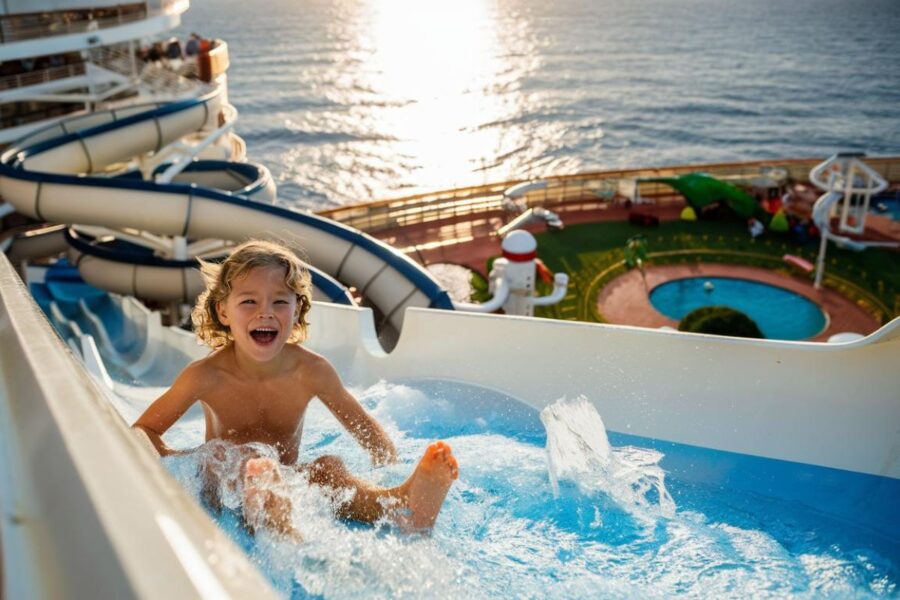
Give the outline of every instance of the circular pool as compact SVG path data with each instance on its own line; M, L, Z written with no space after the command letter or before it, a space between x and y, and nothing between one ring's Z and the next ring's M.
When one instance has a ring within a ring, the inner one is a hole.
M826 317L817 304L800 295L785 289L750 280L719 277L694 277L673 280L655 287L650 294L650 302L657 311L674 320L680 320L691 311L706 306L726 306L744 313L754 320L766 338L790 340L808 339L820 333L826 325Z

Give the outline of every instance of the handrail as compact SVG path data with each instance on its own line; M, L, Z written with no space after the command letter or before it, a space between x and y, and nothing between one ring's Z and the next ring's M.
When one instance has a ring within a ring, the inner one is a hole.
M11 15L2 20L0 27L0 41L7 43L75 33L81 33L113 27L142 20L150 16L145 2L141 9L133 12L124 12L120 9L115 17L97 18L89 18L76 21L68 20L72 11L59 11L59 14L48 14L51 18L42 24L25 27L8 26L7 21L11 18L19 18L23 15Z
M467 187L438 192L428 192L404 197L344 206L321 211L320 214L368 232L382 231L400 225L411 225L472 216L502 210L503 193L511 187L525 183L531 179ZM758 174L762 168L772 166L772 161L751 161L747 162L715 163L653 168L602 171L540 178L548 185L526 192L521 198L526 206L555 206L564 212L581 204L610 204L615 201L607 192L620 181L646 177L666 177L701 171L715 176L748 175ZM822 161L817 158L778 161L778 166L787 169L789 178L795 181L806 182L811 168ZM900 180L900 156L867 158L867 162L887 180ZM652 183L641 183L641 197L657 197L674 202L679 197L664 185Z
M92 61L99 66L129 78L136 76L139 81L148 87L158 92L169 94L176 94L187 91L198 90L198 95L212 91L215 87L191 77L186 77L180 70L176 72L169 67L167 63L158 64L137 62L130 49L120 46L105 46L92 51Z
M845 193L879 193L888 187L888 183L879 172L875 171L868 165L859 159L865 155L859 154L845 155L837 154L811 169L809 176L809 180L820 189L824 191L835 191ZM860 171L868 176L865 187L858 187L853 177L854 171ZM823 176L828 172L827 181Z
M186 10L188 4L187 0L150 0L142 2L95 8L67 9L33 13L16 13L0 17L0 43L8 43L68 34L89 32L135 22L151 17ZM30 18L41 20L39 24L23 26L17 26L15 21ZM108 13L116 9L115 16L94 17L96 13ZM75 20L71 19L74 13L78 13L82 18Z
M77 62L64 65L50 67L34 71L0 77L0 90L14 89L31 86L85 74L86 70L86 62Z

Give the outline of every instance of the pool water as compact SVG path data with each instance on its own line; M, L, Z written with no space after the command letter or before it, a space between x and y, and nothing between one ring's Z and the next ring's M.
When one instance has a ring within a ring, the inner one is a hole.
M767 339L800 340L812 338L825 328L826 318L823 312L815 303L800 295L785 289L758 282L736 278L714 277L695 277L669 281L654 288L650 293L650 301L654 308L669 318L679 321L693 310L708 306L726 306L744 313L756 323Z
M427 443L437 438L448 440L460 462L460 479L454 484L431 537L399 535L388 525L366 526L339 522L332 517L329 499L294 473L286 473L295 524L306 540L299 544L276 540L262 532L255 539L242 530L232 510L217 516L221 525L245 550L286 597L463 597L586 598L609 597L896 597L900 580L900 540L894 523L898 481L657 442L603 431L602 416L582 399L560 401L541 413L510 398L472 386L443 382L419 381L405 383L382 383L354 392L393 437L401 457L401 464L373 469L365 453L318 402L312 405L305 421L301 461L327 453L342 456L352 471L381 485L397 485L409 473ZM203 438L203 415L192 415L167 434L168 442L183 447L196 446ZM165 465L199 499L196 455L165 458ZM828 513L851 498L868 497L881 485L881 500L870 505L851 502L834 515ZM805 492L803 485L815 486L829 480L840 493ZM855 521L856 513L876 520L865 525ZM225 502L237 509L236 493ZM749 485L754 473L762 485Z
M873 198L870 205L870 212L880 216L886 216L895 221L900 221L900 194L895 193L894 197L889 197L885 196Z

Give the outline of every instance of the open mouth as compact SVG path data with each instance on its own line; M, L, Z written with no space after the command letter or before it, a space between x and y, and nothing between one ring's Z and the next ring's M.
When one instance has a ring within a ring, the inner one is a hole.
M256 343L266 345L272 343L275 339L278 333L276 329L268 327L255 328L250 333L250 335Z

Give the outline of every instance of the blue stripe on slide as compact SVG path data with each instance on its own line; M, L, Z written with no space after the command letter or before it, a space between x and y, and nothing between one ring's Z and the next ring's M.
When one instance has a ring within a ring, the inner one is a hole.
M8 157L11 153L19 160L41 153L77 140L98 135L124 127L151 120L198 106L202 105L215 97L218 92L214 92L203 97L171 102L159 107L127 117L46 140L23 149L11 148L4 154L4 162L8 161Z
M265 185L265 180L261 179L264 172L262 168L255 163L227 161L223 160L209 160L204 159L191 161L180 173L193 172L204 172L233 171L251 180L251 183L242 189L241 193L248 196L253 194ZM160 175L174 163L164 163L157 166L153 172L153 176Z

